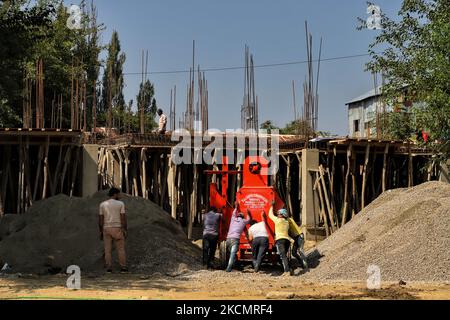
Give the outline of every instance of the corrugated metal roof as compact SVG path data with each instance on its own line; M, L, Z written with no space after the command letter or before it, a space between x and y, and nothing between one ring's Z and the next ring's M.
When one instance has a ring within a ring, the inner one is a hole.
M365 100L372 97L380 96L381 94L381 90L382 86L380 86L376 88L378 89L373 89L360 96L355 98L345 104L347 105Z

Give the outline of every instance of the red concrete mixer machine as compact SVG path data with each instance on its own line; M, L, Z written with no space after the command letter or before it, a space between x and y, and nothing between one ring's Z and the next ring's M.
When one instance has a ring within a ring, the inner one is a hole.
M276 252L274 236L274 223L268 218L268 214L273 201L275 201L274 212L284 207L284 203L272 186L269 186L268 175L269 163L266 158L257 156L251 156L246 158L242 171L238 171L228 170L227 158L224 159L221 171L206 171L207 174L221 176L220 183L210 183L210 206L217 208L222 210L223 216L220 227L219 234L220 265L225 268L229 256L226 249L226 238L234 207L230 202L228 198L228 191L229 175L233 175L242 174L242 187L236 192L236 199L240 211L247 217L250 210L252 219L258 222L263 221L262 212L266 212L266 225L269 235L269 246L266 260L275 263L279 260ZM248 239L248 225L241 236L239 249L237 255L237 261L251 261L252 257L251 252L251 245Z

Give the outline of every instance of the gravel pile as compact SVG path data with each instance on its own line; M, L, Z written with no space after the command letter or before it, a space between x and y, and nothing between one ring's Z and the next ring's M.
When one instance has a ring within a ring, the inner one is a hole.
M310 272L304 275L304 279L325 280L357 280L366 281L368 277L367 271L369 265L375 265L380 268L382 281L450 281L450 185L442 182L429 182L413 188L388 191L367 207L348 224L320 244L315 249L308 251L308 258L313 266Z
M83 271L95 272L103 270L103 242L99 240L98 225L98 208L100 203L108 198L106 192L100 192L89 198L70 198L64 195L60 195L35 203L26 214L21 216L11 215L6 216L0 220L0 262L7 263L12 266L11 272L22 272L41 274L64 272L69 265L79 265ZM129 265L132 272L171 274L180 272L187 268L191 270L197 270L201 261L201 251L188 240L180 225L158 206L150 201L144 199L125 196L121 199L125 202L128 218L128 237L126 246ZM116 255L113 250L113 256L116 261Z

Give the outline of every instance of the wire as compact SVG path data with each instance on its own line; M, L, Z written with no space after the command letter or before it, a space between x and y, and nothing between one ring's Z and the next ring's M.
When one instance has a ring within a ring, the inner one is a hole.
M301 61L295 61L279 63L267 64L259 65L255 65L254 68L265 68L285 66L292 65L305 64L309 62L306 59ZM223 71L238 70L245 69L245 66L236 66L232 67L222 67L212 68L200 69L201 72L214 72ZM358 55L353 55L336 57L321 59L321 62L333 61L350 59L369 56L371 54L356 54ZM149 74L175 74L188 73L192 70L174 70L172 71L159 71L149 72ZM125 75L141 75L141 72L132 72L130 73L122 73ZM319 60L313 60L313 62L317 62Z

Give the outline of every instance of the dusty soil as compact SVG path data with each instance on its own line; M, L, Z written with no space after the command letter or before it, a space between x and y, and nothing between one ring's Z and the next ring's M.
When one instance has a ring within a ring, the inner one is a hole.
M429 299L450 300L450 283L445 284L416 282L403 285L390 282L383 283L381 290L371 291L366 288L365 283L359 282L310 282L302 280L297 277L283 277L266 274L257 275L245 272L235 272L228 274L222 271L199 271L194 273L174 277L164 276L124 275L120 274L104 275L82 275L82 289L78 291L69 290L65 286L67 277L63 275L49 276L23 276L19 278L0 278L0 299L89 299L100 300L104 299L137 300L167 299L172 300L225 300L229 299L238 300L291 299L295 300L318 299Z

